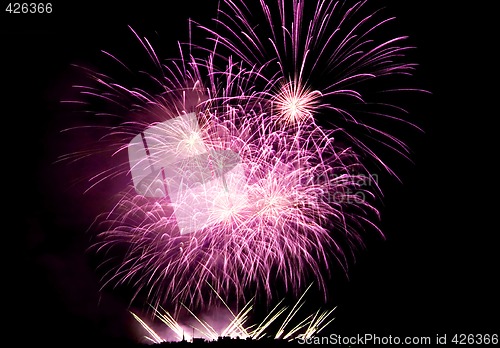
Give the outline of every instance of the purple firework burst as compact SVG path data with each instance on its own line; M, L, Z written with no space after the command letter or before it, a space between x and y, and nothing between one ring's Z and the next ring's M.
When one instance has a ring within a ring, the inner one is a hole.
M226 301L245 302L245 293L250 290L271 301L278 288L298 296L314 280L326 298L332 260L345 266L347 253L363 244L363 233L366 229L382 234L377 226L378 212L374 203L381 192L377 185L365 185L372 178L366 165L374 163L393 173L370 144L382 144L404 155L409 152L404 143L388 132L374 126L376 117L405 122L398 114L405 112L399 105L372 101L377 81L389 76L410 75L415 66L404 61L404 36L380 40L376 32L391 20L378 18L379 12L365 14L363 1L349 6L343 1L320 0L308 9L303 1L261 0L258 12L252 11L241 1L224 0L220 6L214 28L203 25L195 26L209 35L208 46L191 42L180 46L180 58L163 61L158 57L149 41L134 33L156 66L155 73L146 73L153 89L118 82L103 74L89 71L95 86L78 86L82 94L118 108L111 113L97 112L98 117L112 116L112 124L107 126L96 150L91 148L65 156L67 160L91 156L118 158L116 164L91 176L89 190L122 176L130 181L120 192L113 207L97 218L98 235L93 249L107 256L104 264L103 286L132 285L136 295L144 294L153 307L181 303L192 308L209 306L220 296ZM129 71L124 62L106 53ZM382 87L388 92L399 89Z

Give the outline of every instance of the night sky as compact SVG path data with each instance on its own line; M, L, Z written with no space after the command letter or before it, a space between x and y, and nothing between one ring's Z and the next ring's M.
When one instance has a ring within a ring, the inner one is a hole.
M332 281L332 294L338 307L331 331L343 334L361 334L433 336L437 334L494 333L498 326L498 252L494 238L498 231L496 159L493 120L499 110L490 106L486 95L490 52L474 32L486 32L476 20L478 11L470 3L468 8L435 7L432 1L378 1L374 4L387 5L387 13L397 16L401 32L408 34L417 49L411 56L420 64L415 79L417 86L433 92L409 106L425 133L407 134L414 163L397 160L401 182L387 180L381 224L387 239L368 238L366 249L356 252L356 262L350 262L349 280L339 272ZM73 96L70 86L81 78L70 65L98 62L102 51L118 52L133 61L140 50L127 25L164 42L160 50L163 56L176 50L176 40L187 40L187 18L206 22L215 13L217 1L185 0L173 7L170 1L143 1L102 5L97 2L53 2L54 13L47 15L10 15L4 11L8 2L1 1L0 28L1 109L4 137L4 205L5 237L2 246L5 256L2 281L3 303L9 308L4 318L8 323L3 335L20 342L50 342L62 346L70 340L92 344L135 341L144 333L128 313L126 298L109 290L100 292L92 258L87 252L89 237L84 230L104 202L93 201L92 193L82 198L68 181L69 169L53 163L62 149L70 148L72 139L59 133L60 127L72 122L70 108L59 101Z

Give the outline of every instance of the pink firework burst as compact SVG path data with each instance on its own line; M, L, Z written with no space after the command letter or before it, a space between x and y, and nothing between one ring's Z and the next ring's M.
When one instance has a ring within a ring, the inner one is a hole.
M365 122L366 116L377 116L400 121L394 114L381 112L380 108L402 111L398 106L367 101L364 95L365 83L394 75L409 75L414 66L401 61L407 47L398 45L404 38L398 37L378 42L374 33L389 20L375 21L377 12L362 16L363 1L349 7L342 2L318 1L309 18L304 2L277 0L273 3L260 0L261 27L250 22L260 14L250 12L243 2L226 0L222 3L214 30L200 25L214 43L211 47L194 44L181 45L180 58L162 62L147 39L135 34L155 65L156 73L146 73L152 90L119 82L103 74L89 71L95 87L78 86L83 95L116 108L111 112L97 112L97 116L112 116L113 122L105 128L97 148L68 155L64 159L79 159L91 156L116 158L115 164L91 177L88 190L125 176L129 183L122 188L113 207L99 216L96 226L98 232L93 249L105 256L103 286L131 286L135 292L133 299L143 296L155 307L168 305L204 308L217 301L216 295L237 305L245 301L245 292L256 293L269 301L279 295L278 288L297 297L313 280L326 298L332 262L346 265L346 253L362 245L364 230L382 233L377 226L378 212L374 204L380 191L364 162L374 162L393 172L368 144L370 138L405 155L407 147L396 137ZM124 68L125 63L106 52Z
M415 47L407 45L408 36L396 36L392 34L394 17L385 17L380 9L372 11L367 0L357 2L324 0L313 1L259 0L259 6L250 7L240 0L233 1L227 0L221 2L214 27L200 25L214 43L214 50L217 56L229 56L249 67L258 67L263 75L268 76L272 84L266 92L277 108L274 117L283 122L295 122L305 119L337 130L337 139L355 150L367 162L371 162L392 174L396 175L381 154L388 148L407 158L411 151L405 143L389 130L403 125L418 129L416 125L408 119L408 113L401 104L398 93L427 91L408 87L408 78L412 77L416 64L407 61L406 53Z

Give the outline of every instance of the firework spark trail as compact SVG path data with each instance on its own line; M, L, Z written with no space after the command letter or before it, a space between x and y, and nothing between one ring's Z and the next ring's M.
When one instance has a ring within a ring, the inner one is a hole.
M166 310L162 308L153 307L154 318L155 316L174 333L177 341L184 340L190 340L195 337L186 333L188 326L202 338L214 341L221 337L226 337L258 340L266 338L280 339L290 341L309 338L318 334L335 319L332 315L335 309L323 310L319 309L314 313L300 319L300 310L306 304L305 297L312 285L311 283L291 309L282 304L283 300L279 301L263 320L253 325L249 325L249 315L253 308L253 298L235 315L226 302L216 294L230 315L221 330L216 330L212 325L195 314L188 307L184 307L197 324L191 324L184 327ZM136 314L131 312L133 316L147 332L149 336L143 336L149 341L156 343L167 341ZM277 331L272 328L276 324L280 325ZM297 319L301 320L295 324L290 324ZM279 321L285 313L286 317L280 322Z
M362 245L365 230L381 232L377 226L378 212L374 203L381 193L379 186L365 186L365 179L370 177L366 162L376 162L391 173L391 169L369 145L370 138L406 156L407 148L397 137L372 125L369 115L398 120L397 116L383 110L384 104L391 110L402 110L399 106L366 99L374 93L363 84L386 76L411 74L414 65L403 62L404 52L410 47L400 46L405 37L376 40L376 31L391 20L377 20L378 12L363 14L365 0L348 7L344 2L318 1L311 18L305 2L280 0L259 2L261 13L251 13L242 1L222 1L214 30L201 24L197 27L209 34L213 46L207 47L194 43L180 44L180 58L162 62L148 40L131 29L153 63L156 72L143 74L153 83L150 89L118 82L104 74L88 71L98 87L77 86L83 97L104 102L112 111L95 113L101 119L111 118L113 122L104 125L98 151L86 150L63 157L71 161L93 156L118 158L130 150L131 141L140 135L144 144L155 144L136 166L161 166L167 157L190 159L179 167L182 172L189 172L193 163L202 167L196 156L206 156L211 177L210 184L193 189L183 182L176 194L160 190L148 198L131 185L123 189L115 206L97 219L98 238L93 249L110 257L104 264L103 286L131 286L135 292L132 301L142 293L155 308L171 304L203 309L217 302L217 296L244 304L244 291L253 291L269 301L276 297L277 283L288 293L298 297L312 277L326 299L332 259L345 266L347 253ZM134 172L128 161L117 161L116 166L95 174L89 180L88 190ZM203 222L195 232L184 234L178 218L189 214ZM197 127L173 127L171 122L195 112ZM226 166L223 151L237 155L237 171L223 174ZM129 73L133 71L112 54L105 52L107 56ZM163 176L160 187L167 187L172 177ZM254 26L253 18L263 18L262 26ZM146 188L155 188L149 180ZM121 253L116 262L111 258Z

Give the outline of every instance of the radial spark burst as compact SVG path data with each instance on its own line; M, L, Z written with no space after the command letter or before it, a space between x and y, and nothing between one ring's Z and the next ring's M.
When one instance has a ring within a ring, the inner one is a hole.
M313 278L326 301L332 261L345 266L347 253L362 245L364 231L381 233L377 226L378 212L375 203L382 192L366 165L375 163L391 173L391 169L369 144L382 144L404 155L409 150L397 137L374 126L377 118L408 122L398 117L401 107L373 97L380 90L399 90L398 86L376 85L382 78L410 74L415 66L404 61L404 37L379 38L377 32L392 19L379 19L379 11L364 12L365 1L353 3L320 0L316 3L296 0L261 0L259 11L252 11L241 1L224 0L220 6L214 27L198 24L196 28L208 34L210 44L206 46L192 42L180 45L180 58L164 60L158 56L149 41L132 31L153 62L155 70L144 74L149 82L142 86L88 70L94 85L77 86L89 105L96 101L106 109L96 111L103 135L94 147L65 156L66 160L108 156L114 164L90 177L88 191L124 176L129 181L120 191L113 207L102 213L96 221L97 237L92 249L105 256L103 286L131 286L136 293L131 299L143 298L155 308L163 306L205 308L222 298L233 305L244 304L245 292L251 291L270 302L283 292L298 297ZM135 74L125 63L110 53L105 53L128 73Z
M306 88L302 87L299 81L285 83L279 90L271 104L277 109L272 111L272 115L276 118L275 122L291 125L293 125L304 122L309 123L315 123L314 118L314 114L320 105L320 101L322 96L321 92L317 91L311 91Z
M336 137L364 157L364 162L372 162L392 174L396 175L382 155L387 148L404 156L409 156L409 149L404 142L388 130L403 124L412 128L417 128L395 96L410 91L426 92L407 85L417 65L406 60L406 53L414 47L407 45L408 36L394 36L386 33L393 30L394 17L385 17L380 9L370 9L370 1L343 1L321 0L315 1L259 0L259 6L248 7L242 0L231 1L227 0L220 5L214 28L200 25L208 34L214 43L214 51L228 52L233 59L241 61L244 66L260 68L260 73L271 80L268 97L278 107L275 116L278 120L291 123L306 119L338 130ZM384 129L379 126L384 123L388 126Z

